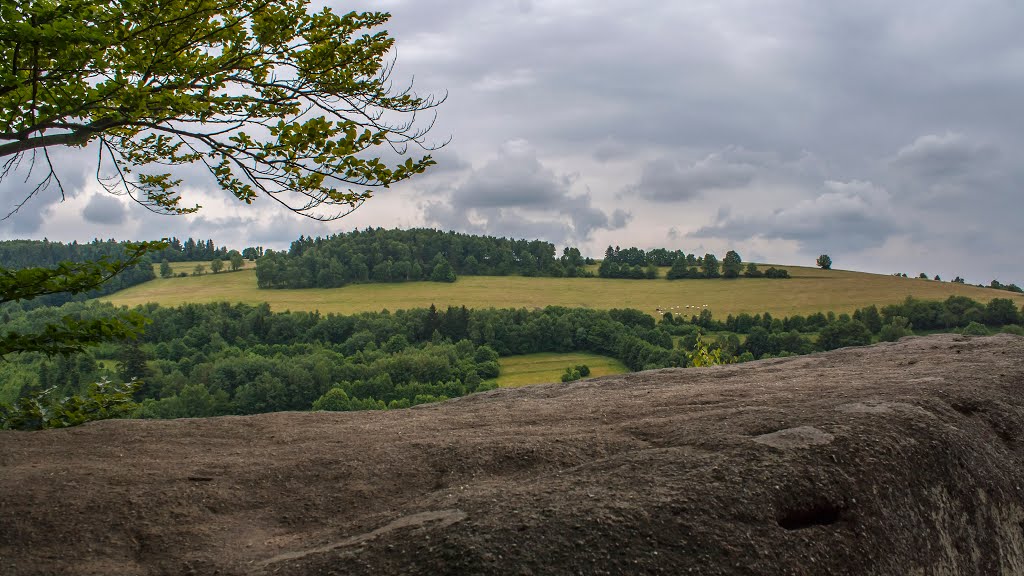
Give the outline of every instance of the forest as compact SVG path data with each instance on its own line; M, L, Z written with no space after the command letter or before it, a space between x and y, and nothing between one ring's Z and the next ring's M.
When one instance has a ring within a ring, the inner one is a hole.
M571 276L584 275L585 260L576 248L566 248L560 258L556 258L556 248L552 243L538 240L515 240L425 229L393 230L368 228L321 238L301 237L292 243L287 252L267 251L257 262L257 280L259 288L332 288L354 283L422 281L454 282L459 274L474 275Z
M414 309L350 315L323 315L313 312L272 312L267 305L192 304L174 308L150 305L138 310L153 320L139 340L118 344L105 343L80 354L49 358L36 352L17 355L0 364L0 403L8 404L31 392L52 388L59 395L77 394L91 383L103 379L143 382L135 394L137 418L166 418L316 409L349 410L401 408L489 389L500 370L499 357L529 353L587 351L620 359L631 371L694 365L693 350L704 344L724 362L739 362L896 340L910 334L942 330L984 335L995 329L1024 335L1024 313L1009 299L994 299L985 305L956 295L940 302L909 298L900 304L857 309L852 315L827 313L775 318L768 314L741 314L716 320L708 310L689 317L667 313L659 319L632 309L598 310L571 308L469 310L464 307ZM29 331L68 314L84 317L112 314L112 306L94 302L73 302L57 307L34 308L8 304L1 313L7 330Z

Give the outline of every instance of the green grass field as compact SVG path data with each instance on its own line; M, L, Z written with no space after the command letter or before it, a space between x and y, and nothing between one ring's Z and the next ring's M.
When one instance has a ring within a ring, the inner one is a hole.
M595 354L580 352L572 353L542 353L505 357L498 359L502 371L496 381L499 387L515 387L543 383L558 383L566 368L583 364L587 365L592 371L588 378L629 372L626 366L615 359Z
M952 283L837 270L828 271L805 267L782 266L794 277L787 280L756 279L714 280L630 280L587 278L543 278L462 276L453 284L427 282L353 285L336 289L258 290L253 268L233 273L207 274L197 277L157 279L102 298L115 304L130 306L154 302L169 306L223 301L255 304L268 302L273 310L318 310L322 313L350 313L449 305L473 308L504 307L540 308L551 305L600 309L631 307L656 315L656 307L690 316L706 304L716 318L741 312L756 313L770 312L774 317L823 311L850 312L860 307L900 302L908 295L923 299L944 299L952 295L963 295L985 303L992 298L1010 298L1024 306L1024 295ZM189 273L196 263L175 263Z
M188 262L168 262L175 276L182 273L190 275L193 273L197 264L202 264L204 267L204 274L211 274L210 265L210 261L192 261ZM255 261L244 260L241 270L250 269L255 270ZM224 259L224 267L221 273L230 272L230 262ZM155 268L159 276L159 270L160 264L156 263Z

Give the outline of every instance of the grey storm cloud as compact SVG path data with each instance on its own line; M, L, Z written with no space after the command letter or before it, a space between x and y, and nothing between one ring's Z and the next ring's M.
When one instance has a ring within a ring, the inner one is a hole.
M525 14L506 2L396 3L392 9L401 63L405 43L411 71L428 67L464 109L467 121L491 128L496 114L506 118L515 135L550 146L590 150L601 156L600 141L610 135L631 149L644 146L673 147L682 143L718 149L733 144L791 154L805 149L846 162L857 162L868 148L887 149L911 136L948 126L983 125L998 128L1006 121L1020 129L1017 108L1024 82L1018 55L1024 11L1003 0L823 3L812 0L775 0L754 5L738 0L699 4L657 2L644 5L644 18L624 18L619 3L539 3ZM509 79L503 89L464 97L455 87L504 77Z
M905 212L913 212L936 226L932 230L925 226L920 232L926 237L944 224L949 235L950 228L989 228L992 232L1005 227L1016 228L1016 217L1024 208L1024 199L1018 190L1022 172L1019 163L1003 154L998 146L959 133L947 132L939 134L926 134L916 138L889 157L887 166L888 186Z
M995 155L997 151L991 147L973 143L961 134L948 132L940 135L929 134L919 137L912 143L900 149L891 160L892 166L898 171L905 172L917 177L930 180L950 178L972 173L983 163Z
M498 156L470 174L451 194L448 202L430 202L423 208L426 221L448 228L468 230L495 235L548 239L557 242L587 239L597 230L613 230L625 227L632 217L620 207L608 212L595 207L590 193L574 194L570 191L575 177L571 175L558 175L539 160L535 150L525 141L511 141L502 146Z
M541 164L534 151L523 142L512 142L505 145L497 158L486 164L482 169L473 171L466 182L453 193L451 201L453 205L463 208L527 207L532 208L543 208L560 203L566 196L572 179L567 176L556 176L554 172Z
M677 158L663 157L650 162L644 166L639 182L628 190L642 198L656 202L673 202L689 200L695 198L705 191L741 187L750 184L757 174L759 159L754 155L742 150L729 149L722 152L713 153L692 163L683 164Z
M861 250L882 244L888 236L904 229L893 214L890 195L887 191L869 182L856 181L848 182L824 182L824 191L817 195L762 216L734 217L723 211L719 223L699 229L692 236L700 238L721 237L735 239L746 239L758 236L794 240L810 250Z
M127 215L127 210L124 204L115 196L103 194L96 194L91 197L83 210L83 217L88 221L96 224L109 225L118 225L124 222Z

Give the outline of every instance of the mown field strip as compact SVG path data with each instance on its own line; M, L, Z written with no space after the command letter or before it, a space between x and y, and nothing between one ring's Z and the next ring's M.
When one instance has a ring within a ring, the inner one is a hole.
M590 368L591 372L589 378L628 372L626 366L615 359L595 354L576 352L572 353L543 353L514 356L500 358L501 374L496 380L499 387L515 387L541 383L558 383L566 368L584 364Z
M823 311L850 312L860 307L900 302L908 296L924 299L945 299L952 295L963 295L984 303L993 298L1010 298L1024 306L1024 296L1000 290L950 283L847 271L832 271L788 266L792 279L678 280L632 280L585 278L546 278L462 276L453 284L426 282L352 285L337 289L258 290L253 268L233 273L207 274L197 277L158 279L103 298L117 305L133 306L150 302L171 306L187 303L234 302L253 304L268 303L274 311L299 310L349 314L359 312L429 307L466 306L470 308L509 307L542 308L549 305L601 309L632 307L657 316L656 308L669 309L689 315L706 306L717 317L744 312L783 316Z

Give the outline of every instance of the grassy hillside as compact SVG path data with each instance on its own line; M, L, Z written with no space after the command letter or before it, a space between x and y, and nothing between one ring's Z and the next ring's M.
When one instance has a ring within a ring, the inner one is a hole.
M583 364L587 365L591 370L590 378L629 372L627 367L618 360L600 355L582 352L572 353L543 353L504 357L499 359L501 374L496 380L499 387L516 387L533 384L559 382L566 368Z
M318 310L323 313L347 313L427 307L434 304L440 307L464 305L471 308L502 307L541 307L552 305L601 309L630 306L656 315L655 308L670 309L689 315L705 303L716 317L743 312L754 313L769 312L776 316L813 313L819 311L851 312L859 307L899 302L909 295L923 299L944 299L952 295L963 295L982 302L995 298L1010 298L1024 306L1024 295L997 290L944 282L835 270L827 271L809 267L779 266L786 268L794 278L786 280L757 279L713 280L643 280L461 276L453 285L428 282L354 285L336 289L258 290L254 269L196 277L159 279L133 287L103 298L115 304L131 306L152 302L168 305L222 301L256 304L266 302L275 310Z
M197 264L203 264L205 274L211 274L210 265L211 261L191 261L189 262L169 262L169 265L175 275L183 273L191 275L194 271ZM250 269L255 270L255 261L244 260L241 270ZM222 273L231 271L230 266L230 261L223 260L224 268ZM159 263L156 263L155 268L159 276Z

